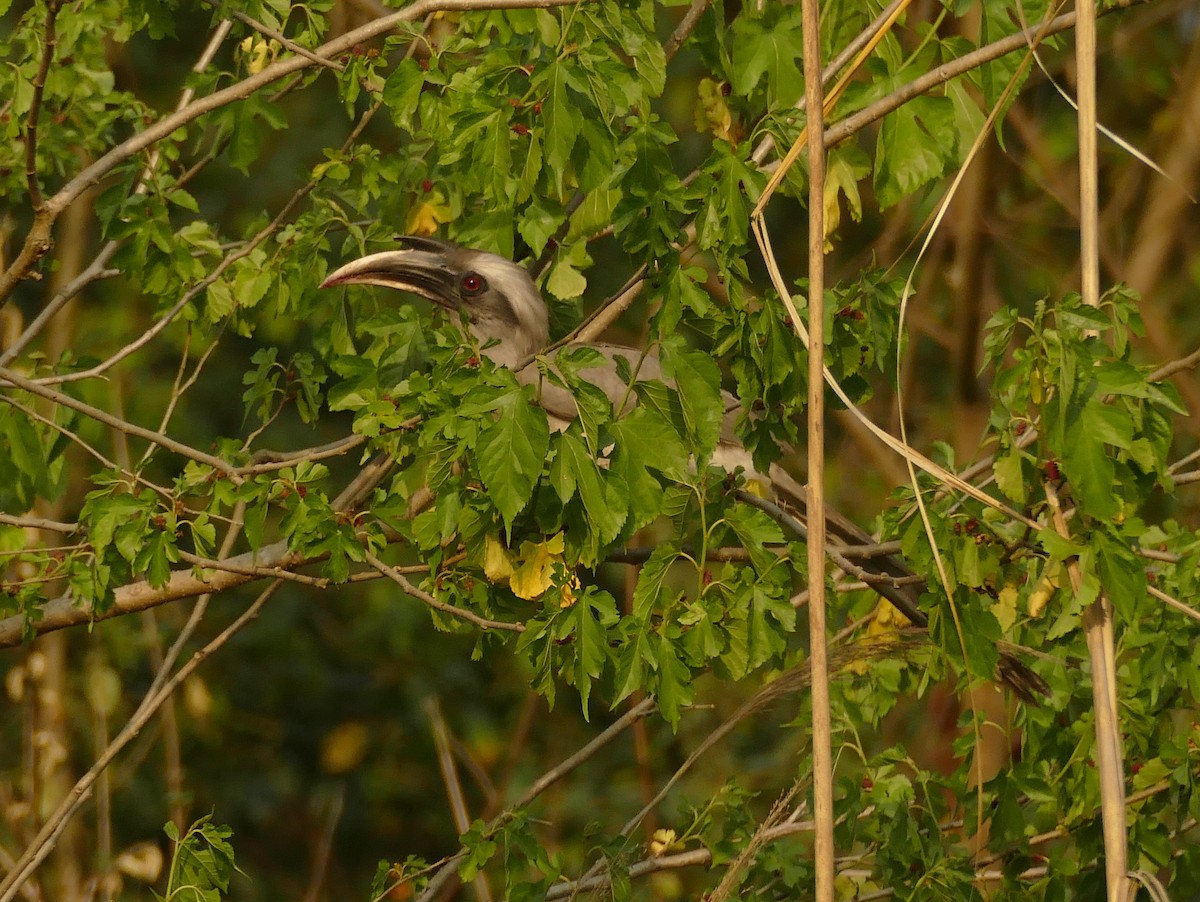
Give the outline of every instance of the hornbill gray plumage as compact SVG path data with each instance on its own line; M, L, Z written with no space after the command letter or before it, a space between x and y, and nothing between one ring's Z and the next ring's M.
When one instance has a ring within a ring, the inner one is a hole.
M464 320L483 353L497 365L514 370L520 382L538 386L538 400L554 428L563 429L578 416L576 404L567 390L544 379L537 365L529 361L549 345L549 320L546 304L527 270L505 257L431 238L403 236L398 249L371 254L341 266L327 277L321 287L366 283L406 291L422 296ZM868 583L917 626L926 627L929 619L917 604L921 589L912 582L913 571L898 557L891 556L872 560L859 569L835 551L831 555L840 566L862 575L866 570ZM624 357L636 379L665 381L657 355L621 345L588 343L605 358L605 364L581 370L579 375L603 390L614 405L637 401L614 365L615 358ZM803 507L806 499L805 489L776 464L765 478L754 470L752 458L733 430L739 407L737 399L725 392L725 413L722 434L712 462L732 474L741 466L749 477L768 482L774 492ZM997 677L1028 701L1048 691L1044 682L1011 654L1003 651ZM870 545L874 540L847 517L826 508L827 533L846 546ZM804 532L802 523L783 512L793 531ZM756 497L741 492L742 499L755 504Z

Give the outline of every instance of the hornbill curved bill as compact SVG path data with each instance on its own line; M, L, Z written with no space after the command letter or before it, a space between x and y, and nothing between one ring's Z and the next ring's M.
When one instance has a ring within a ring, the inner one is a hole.
M341 266L323 281L321 288L352 284L369 284L411 292L429 300L458 317L464 317L483 354L499 366L515 370L519 382L538 385L539 400L554 429L565 429L577 416L577 406L567 390L543 379L535 363L520 366L549 345L547 306L529 273L521 265L498 255L427 237L401 236L398 249L371 254ZM731 473L741 466L749 477L769 483L773 491L803 508L807 494L802 486L781 468L773 464L767 478L756 472L750 455L733 430L740 404L731 394L724 393L725 413L721 437L713 456L713 463ZM636 379L664 381L658 356L631 347L599 343L587 343L604 357L606 363L579 371L581 376L604 391L614 405L637 402L618 372L615 359L623 356ZM894 556L866 561L859 570L833 551L835 562L860 574L866 569L870 586L890 601L915 625L926 628L929 619L917 604L920 592L911 579L913 572L900 558ZM1002 653L996 676L1028 702L1049 692L1045 682L1008 651ZM846 547L872 544L874 540L850 519L826 507L827 532ZM792 530L803 532L804 527L791 517ZM742 499L754 503L754 497L741 492Z

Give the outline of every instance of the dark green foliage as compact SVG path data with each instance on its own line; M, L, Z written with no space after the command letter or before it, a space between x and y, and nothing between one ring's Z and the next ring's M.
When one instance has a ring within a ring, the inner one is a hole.
M104 165L78 203L87 226L55 224L56 247L31 265L7 302L3 350L106 247L59 335L50 327L2 365L62 396L0 388L0 607L31 638L43 612L68 603L103 616L117 600L211 574L231 528L238 578L258 589L282 560L289 583L180 705L188 805L216 805L255 863L243 898L302 898L317 837L336 832L330 899L382 899L398 886L419 894L443 866L464 882L487 878L497 898L536 899L595 868L615 899L649 893L629 869L648 858L706 850L706 865L655 887L659 898L701 898L736 863L778 795L799 780L793 808L810 793L803 545L766 514L736 499L748 476L711 467L729 392L741 399L736 428L758 467L801 464L809 359L781 298L764 276L749 224L771 169L804 127L800 4L713 4L668 61L669 36L687 7L640 0L604 0L545 9L450 11L338 49L329 59L199 114L165 138ZM1046 140L982 200L978 228L1022 263L987 271L989 325L965 338L958 244L929 266L950 271L903 297L921 227L1007 87L1040 92L1020 51L988 61L912 99L829 151L826 202L831 271L824 304L827 367L850 398L892 429L897 373L918 399L903 414L943 464L982 457L958 435L960 362L981 344L988 390L983 488L1038 528L921 477L901 487L831 427L829 465L841 499L900 547L930 619L928 639L900 638L874 592L830 578L834 724L839 892L927 899L1098 898L1102 849L1085 610L1104 592L1116 610L1119 695L1128 779L1130 865L1196 892L1198 628L1161 599L1196 605L1200 543L1184 478L1188 403L1147 361L1140 298L1116 286L1096 309L1057 289L1075 269L1075 249L1026 225L1063 216L1031 202L1026 182L1075 139L1042 105L1021 107L1022 142L1042 124ZM34 178L44 199L166 114L185 85L202 99L328 40L333 4L249 0L196 11L172 2L0 3L0 194L6 267L36 218L24 161L49 12L57 41L40 102ZM378 288L318 288L334 265L393 245L399 233L434 234L526 262L549 304L556 339L640 271L644 292L619 330L659 357L665 380L637 378L622 364L630 402L617 411L585 375L601 355L571 344L536 362L545 380L572 393L578 417L564 432L551 432L534 389L491 362L457 319ZM889 32L829 115L838 122L1017 28L1010 2L959 0ZM72 699L62 759L79 765L149 683L148 637L183 622L170 607L155 626L121 618L73 641L67 660L101 662L119 686L110 707ZM163 899L234 899L232 831L202 818L175 843ZM1015 645L1052 688L1042 705L933 716L912 700L977 687ZM736 898L805 898L814 881L810 835L799 829L766 840L738 873ZM767 222L804 322L807 170L801 159L775 194ZM658 706L636 751L605 745L528 807L507 807L533 782L647 696ZM469 778L467 831L447 814L423 701L433 694L451 711ZM168 803L159 776L145 767L114 782L116 842L133 843ZM3 793L39 815L51 807L23 782L35 766L31 708L3 722ZM745 718L655 811L663 838L619 829L688 757L728 717ZM823 2L824 59L859 35L881 3ZM980 785L970 765L992 717L1017 752ZM248 601L223 588L193 643L210 640ZM397 465L349 507L338 496L380 454ZM211 26L235 12L230 33L204 70L187 74ZM403 566L426 608L373 569L372 559ZM330 751L347 723L368 735L346 764ZM85 701L100 683L83 664L62 681ZM19 852L33 824L3 820L0 843ZM74 847L89 869L113 871L92 837ZM737 716L741 703L781 680L794 689ZM1183 64L1164 57L1146 77L1166 91ZM9 693L34 671L11 652ZM336 795L342 820L312 813ZM1048 4L1025 2L1025 21L1038 23ZM112 428L82 403L139 429ZM244 19L287 34L285 47Z

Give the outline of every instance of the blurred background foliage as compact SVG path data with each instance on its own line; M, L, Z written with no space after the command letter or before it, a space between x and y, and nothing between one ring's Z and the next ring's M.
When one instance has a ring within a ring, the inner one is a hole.
M257 411L242 399L261 348L328 359L361 317L400 303L378 292L350 301L315 290L327 271L372 242L429 222L468 242L539 256L566 216L573 193L551 161L523 196L497 209L490 171L476 170L477 184L439 180L438 171L454 173L455 130L494 113L495 89L480 90L479 109L444 120L432 100L420 108L423 133L411 134L412 84L401 77L511 79L514 102L498 120L505 134L540 128L532 98L544 90L501 52L557 37L531 34L534 13L441 15L340 56L347 72L306 72L283 97L232 104L163 146L165 183L148 198L127 196L142 154L65 211L43 279L22 282L1 316L7 348L62 282L80 271L108 238L127 238L110 263L121 274L95 282L57 317L33 349L62 371L103 360L177 300L177 282L156 276L159 268L206 273L224 246L263 227L310 177L319 185L233 280L238 310L222 310L219 287L108 378L72 384L71 393L153 427L167 404L181 359L221 339L171 421L171 435L200 450L258 427ZM552 711L530 688L530 669L487 637L435 630L426 611L383 579L322 590L288 582L255 622L199 672L111 770L84 814L69 825L41 879L41 899L106 898L96 875L125 873L117 898L144 899L130 853L160 842L165 819L182 825L207 812L231 827L240 868L233 899L366 899L377 862L413 854L434 862L457 845L431 735L439 715L452 735L472 816L487 817L512 793L584 743L616 715L593 703L589 723L566 685ZM1036 68L968 175L919 272L901 371L915 445L944 441L966 461L974 456L989 410L981 325L1005 304L1030 314L1037 298L1062 296L1077 284L1076 114ZM386 12L372 0L196 5L106 1L63 5L38 163L47 194L98 155L171 109L185 84L207 94L262 66L253 55L282 53L236 15L280 23L290 38L309 47ZM0 846L11 856L131 711L192 601L38 640L0 656L8 701L0 720ZM663 123L678 140L662 145L652 177L667 182L720 162L713 135L751 144L770 128L789 144L797 130L780 117L802 89L790 7L769 3L763 16L730 2L709 11L663 71L638 71L651 104L615 95L606 116L631 128ZM1174 186L1107 140L1101 140L1103 282L1125 282L1145 299L1136 359L1177 360L1199 343L1200 220ZM1101 18L1100 120L1193 187L1200 164L1200 15L1187 0L1154 0ZM695 694L714 709L683 717L676 732L654 720L616 743L538 803L549 816L540 839L577 869L589 852L588 824L619 825L746 696L748 686L702 676ZM913 191L871 181L878 125L838 152L861 202L843 199L828 262L832 282L881 266L902 277L954 164ZM806 741L802 705L791 702L746 724L705 758L644 830L687 823L687 806L705 807L737 773L728 819L740 816L740 793L762 791L760 809ZM14 0L0 18L11 96L0 90L0 240L6 264L32 222L16 108L39 55L44 4ZM887 44L894 61L910 59L910 77L938 61L923 49L934 34L940 53L976 46L1016 14L1010 3L916 0ZM555 301L557 333L623 284L638 264L662 256L663 236L613 237L583 218L586 230L560 238L588 280L586 296ZM931 771L952 771L961 722L958 698L936 688L918 703L904 702L860 740L872 752L898 744ZM906 474L850 421L835 414L828 466L838 504L872 517ZM258 442L277 449L312 447L347 435L351 417L322 408L315 419L286 404ZM75 454L53 473L39 515L69 522L81 512L91 462ZM784 272L803 272L806 240L801 204L781 195L768 213ZM687 6L633 4L627 40L670 39ZM877 12L878 3L824 3L843 32L826 34L826 54L836 51ZM252 586L218 595L194 643L213 637L256 593ZM881 63L854 84L846 104L862 104L896 86L903 70ZM750 285L766 281L746 233L712 240L716 257L743 259ZM869 412L894 431L895 393L886 378L861 386ZM660 875L637 889L644 898L690 898L687 872ZM85 439L121 463L140 455L95 423L77 423ZM1068 40L1044 47L1046 69L1069 89L1074 82ZM384 76L391 109L342 146ZM223 16L235 22L203 74L190 71ZM646 310L635 308L611 333L634 343L646 333ZM597 578L620 600L631 582L626 566L607 565ZM1177 519L1195 521L1194 494L1158 499ZM1176 457L1195 446L1197 420L1183 418ZM257 289L235 282L280 265L290 269ZM1200 399L1192 370L1175 382L1191 410ZM333 459L331 485L346 482L359 460ZM173 200L169 182L212 155ZM146 472L169 483L173 464L158 457ZM720 295L727 272L715 264L705 286ZM624 47L631 62L655 58L648 48ZM429 49L448 49L439 70ZM1024 4L1032 22L1045 5Z

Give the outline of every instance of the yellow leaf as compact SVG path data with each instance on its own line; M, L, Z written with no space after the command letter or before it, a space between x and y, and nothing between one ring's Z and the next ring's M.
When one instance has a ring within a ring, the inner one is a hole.
M875 615L867 627L867 634L874 640L886 640L893 635L902 627L908 624L908 620L896 607L886 600L881 600L875 611ZM871 666L869 660L855 660L846 665L846 669L850 672L859 675L867 673Z
M858 177L850 160L841 155L831 154L828 159L828 166L824 188L825 227L826 249L830 249L829 237L835 233L840 224L841 210L839 194L844 194L849 212L855 221L861 221L862 205L858 187Z
M537 599L551 587L554 564L561 563L564 549L563 536L561 532L539 544L531 541L523 542L518 556L521 562L510 577L510 587L518 597L528 600Z
M1019 596L1019 591L1016 585L1011 583L1007 583L999 590L997 603L992 606L992 612L999 622L1003 631L1007 633L1016 621L1017 611L1017 603Z
M747 474L745 486L746 491L758 497L765 499L770 499L772 492L769 481L764 480L756 474Z
M248 73L252 75L259 73L275 60L281 46L274 39L268 40L254 35L246 38L239 44L238 48L245 63Z
M421 236L426 235L431 235L437 232L439 224L447 222L451 219L449 208L442 204L437 203L433 201L423 201L418 204L410 211L405 230L406 234Z
M731 113L725 99L725 83L708 78L703 78L698 85L698 95L694 111L696 129L701 132L710 132L716 137L736 146L737 142L737 135L734 128Z
M560 587L560 607L564 609L572 607L576 601L576 597L575 590L579 588L579 581L573 574L570 579Z
M868 634L874 637L894 633L900 628L908 625L909 621L892 603L882 599L876 609L875 615L868 627Z
M1061 587L1062 562L1054 562L1046 568L1030 593L1027 605L1030 616L1035 618L1040 617L1045 608L1057 589Z
M659 829L654 832L649 847L650 855L657 858L667 852L684 848L683 844L678 841L676 832L672 829Z
M149 841L144 841L135 844L121 852L113 862L117 870L124 875L148 884L156 883L161 873L164 862L162 851L156 843Z
M496 537L490 535L485 538L485 547L483 567L485 575L490 582L497 582L511 576L513 572L512 560L508 551Z

